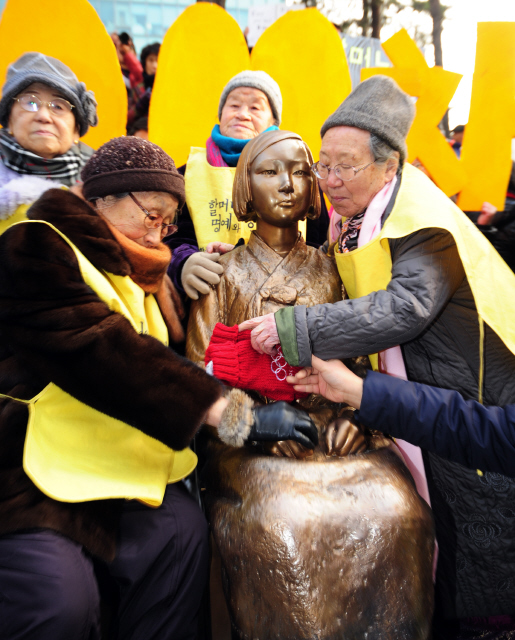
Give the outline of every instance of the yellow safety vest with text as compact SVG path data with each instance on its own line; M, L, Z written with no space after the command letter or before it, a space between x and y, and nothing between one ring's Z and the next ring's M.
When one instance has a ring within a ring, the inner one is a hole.
M186 477L196 467L197 457L189 448L177 452L132 426L104 414L74 398L51 382L36 396L28 401L19 401L28 405L29 415L23 460L24 470L38 488L53 499L66 502L77 502L116 498L137 499L151 506L160 506L166 485ZM16 224L47 224L66 241L75 253L83 279L107 305L112 310L127 318L137 333L150 335L168 345L168 332L154 296L148 295L127 276L120 276L98 270L63 233L48 222L27 220Z
M378 236L365 245L347 253L335 253L336 264L348 295L351 299L362 297L379 290L385 290L392 277L392 262L388 240L401 238L423 229L432 228L444 229L453 235L473 295L480 321L486 322L503 341L509 350L515 355L515 275L486 238L457 206L421 172L409 164L405 164L400 187L392 210ZM377 370L377 354L371 354L372 366Z
M205 148L192 147L186 166L185 181L186 201L195 230L198 246L202 252L210 242L218 241L235 245L241 237L247 243L251 233L257 227L255 222L244 223L237 220L232 205L232 195L233 185L236 168L226 167L213 167L208 163ZM299 225L299 230L306 238L306 221L301 221Z

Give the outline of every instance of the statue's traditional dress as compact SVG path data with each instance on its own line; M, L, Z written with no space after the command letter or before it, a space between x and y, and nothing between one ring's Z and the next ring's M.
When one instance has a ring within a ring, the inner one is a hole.
M342 458L327 457L320 445L311 457L299 460L269 456L251 448L236 449L213 441L204 474L204 495L213 532L222 559L224 585L233 626L241 638L286 640L348 638L425 640L429 635L433 596L431 573L433 545L433 527L429 508L416 492L410 474L384 438L377 436L371 438L369 452ZM216 322L231 326L287 306L335 302L342 299L341 281L333 260L320 251L306 245L301 237L286 257L277 254L254 231L248 243L223 256L219 262L225 267L220 283L192 304L187 339L187 356L201 365ZM309 412L322 435L326 426L342 411L342 407L314 395L297 402Z

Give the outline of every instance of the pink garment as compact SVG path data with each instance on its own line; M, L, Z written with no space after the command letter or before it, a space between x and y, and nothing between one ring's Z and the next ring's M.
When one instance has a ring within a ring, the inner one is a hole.
M206 142L206 155L208 163L212 166L217 167L227 167L229 166L223 159L219 148L214 142L210 136Z
M358 239L358 249L378 236L381 230L381 219L393 193L397 180L396 175L373 199L367 208ZM427 503L431 505L421 449L401 439L395 439L396 444L402 454L406 464L413 477L419 494ZM408 380L400 346L396 346L379 352L379 371L401 379ZM435 541L435 550L433 566L433 579L435 578L438 553L437 543Z
M328 213L329 213L330 222L329 227L329 239L330 245L338 240L341 230L341 224L342 216L337 213L331 205Z

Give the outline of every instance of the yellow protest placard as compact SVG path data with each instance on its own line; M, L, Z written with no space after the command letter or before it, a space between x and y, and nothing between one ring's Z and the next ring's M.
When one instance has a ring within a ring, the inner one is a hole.
M351 79L344 49L338 32L330 22L315 8L288 12L271 25L262 35L253 49L251 57L251 65L253 69L266 71L276 80L281 88L283 100L283 117L281 128L298 133L307 142L316 160L320 149L320 128L327 117L336 110L351 91Z
M416 99L416 116L407 138L408 154L408 162L418 158L428 171L435 182L447 196L454 195L462 189L467 179L464 168L452 150L438 126L461 79L461 75L447 71L439 67L429 68L420 50L404 28L382 44L394 68L378 68L362 69L361 76L363 80L378 74L387 75L395 80L403 90Z
M511 141L515 134L515 22L479 22L469 121L466 127L461 154L461 159L468 178L466 183L459 196L457 204L464 210L480 210L483 202L488 201L500 210L504 209L504 202L511 169Z
M222 90L231 77L246 69L262 70L270 74L280 85L283 98L283 119L280 128L294 131L302 136L316 156L320 147L320 128L324 121L338 106L351 90L350 76L342 43L334 26L315 9L287 13L264 32L249 56L245 40L238 24L231 16L216 4L198 3L187 8L168 30L160 51L159 65L151 101L149 120L149 138L161 146L174 158L178 166L186 163L190 147L204 147L213 127L218 121L218 105ZM215 33L223 33L223 38L212 39Z
M241 71L250 67L250 60L245 39L237 22L223 9L217 5L201 2L188 7L171 26L166 35L160 50L158 69L152 93L149 115L149 138L170 154L178 166L186 162L191 147L204 147L213 127L218 121L218 104L223 88L232 77Z
M0 22L0 84L5 82L7 67L24 53L34 51L57 58L72 69L80 81L86 84L87 89L94 91L98 106L99 125L91 129L82 140L91 147L96 148L113 137L124 135L127 115L127 95L114 44L96 12L87 0L52 0L51 4L37 0L7 0Z

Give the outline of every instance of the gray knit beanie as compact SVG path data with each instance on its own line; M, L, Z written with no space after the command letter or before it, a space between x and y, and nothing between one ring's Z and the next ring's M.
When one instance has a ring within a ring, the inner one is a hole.
M255 71L247 70L241 72L232 78L223 89L219 103L218 118L221 119L222 110L230 92L239 87L249 87L257 89L265 93L268 98L275 120L275 124L279 127L281 121L282 113L282 97L279 85L270 75L263 71Z
M406 138L415 115L415 107L409 95L400 89L393 79L383 75L376 75L360 83L329 118L324 123L321 130L322 138L330 128L341 126L350 126L365 130L379 137L400 153L400 165L404 163L407 153Z
M95 126L99 123L96 110L97 105L93 91L87 91L84 83L79 81L73 72L59 60L36 52L30 52L23 55L8 67L7 74L7 79L2 89L2 97L0 101L0 125L7 127L10 113L14 98L32 83L39 82L56 89L75 107L73 111L79 130L80 137L86 134L90 125Z
M111 140L100 147L91 157L82 170L81 175L83 182L83 193L86 200L90 200L126 192L137 191L160 191L169 193L179 200L179 208L183 207L185 200L184 178L179 173L172 158L162 149L157 145L149 141L132 136L122 136Z

